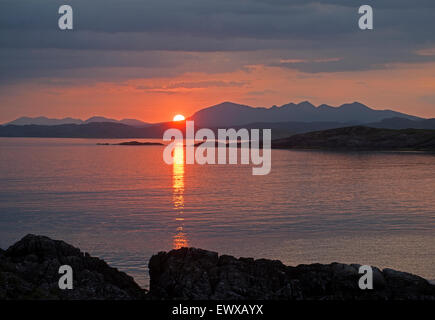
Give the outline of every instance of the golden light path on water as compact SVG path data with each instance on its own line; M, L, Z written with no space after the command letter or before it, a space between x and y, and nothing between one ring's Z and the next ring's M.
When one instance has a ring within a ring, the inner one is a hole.
M184 231L184 168L185 165L184 160L184 147L182 143L174 146L173 157L174 161L173 162L172 184L173 194L173 207L176 213L175 219L178 224L173 240L173 248L177 249L188 246L188 242L187 235Z

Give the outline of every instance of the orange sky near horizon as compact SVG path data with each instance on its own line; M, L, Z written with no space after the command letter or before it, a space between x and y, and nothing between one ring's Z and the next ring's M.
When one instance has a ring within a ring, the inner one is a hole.
M133 118L149 122L159 122L170 121L176 113L187 117L202 108L227 101L255 106L266 107L307 100L316 105L324 103L335 106L349 102L358 101L376 109L389 109L428 118L435 117L435 63L416 63L414 64L395 64L379 70L325 73L305 73L290 69L260 65L253 65L238 71L208 74L204 73L185 73L176 77L144 79L137 78L118 82L108 82L82 83L75 81L53 85L56 80L51 78L50 82L32 81L6 85L0 88L0 105L8 106L7 110L3 110L0 116L1 123L13 120L21 116L45 116L55 118L71 117L84 119L97 115L119 119L124 118Z

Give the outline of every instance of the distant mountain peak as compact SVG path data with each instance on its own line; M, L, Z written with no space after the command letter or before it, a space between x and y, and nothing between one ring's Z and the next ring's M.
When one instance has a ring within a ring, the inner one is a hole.
M363 104L359 102L354 102L352 103L348 103L344 104L337 108L349 108L363 110L374 110Z
M228 101L227 101L220 103L209 108L217 107L216 108L228 107L232 108L233 107L245 107L252 108L252 107L245 105L232 102Z
M308 101L303 101L301 102L296 105L298 108L315 109L316 107Z
M102 116L94 116L84 121L84 123L99 122L118 122L118 120L113 119L104 117Z
M306 100L301 102L297 105L306 105L315 106L308 101Z

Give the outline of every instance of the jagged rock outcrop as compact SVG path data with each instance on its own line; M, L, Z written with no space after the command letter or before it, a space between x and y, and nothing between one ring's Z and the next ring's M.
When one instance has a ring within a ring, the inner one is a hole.
M103 260L93 257L62 241L53 240L43 236L28 235L5 251L0 251L0 300L7 299L116 299L143 299L146 293L134 281L132 277L109 266ZM61 276L58 272L61 265L70 265L73 270L73 290L63 290L59 289L58 281Z
M430 284L427 280L411 274L388 269L382 271L377 268L373 268L373 290L360 290L357 282L361 276L358 272L360 265L350 265L335 263L325 265L321 264L301 265L294 267L286 266L279 261L261 259L243 258L238 259L224 254L219 257L217 253L193 248L184 248L167 252L161 252L150 259L149 266L151 279L149 296L156 299L250 299L333 300L349 300L372 299L376 300L399 299L410 299L414 300L427 299L435 300L435 286Z
M187 299L202 300L215 299L224 300L233 299L336 300L357 300L364 299L385 300L390 299L435 300L435 285L431 285L427 280L411 274L388 269L381 270L373 267L374 290L362 290L358 288L359 272L359 265L350 265L335 263L327 265L318 264L302 265L295 267L286 266L279 261L271 260L234 257L200 249L186 248L159 253L153 256L149 263L150 279L150 291L147 293L137 285L130 276L107 265L103 260L93 257L62 241L53 240L43 236L28 235L5 251L0 249L0 300L9 299L41 299L48 300L57 299L107 299L111 300L126 299ZM64 264L72 266L74 274L74 290L62 290L58 288L59 267Z

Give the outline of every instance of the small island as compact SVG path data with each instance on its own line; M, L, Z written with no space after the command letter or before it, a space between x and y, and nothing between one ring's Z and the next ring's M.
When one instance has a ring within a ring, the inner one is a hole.
M112 144L108 143L97 143L97 145L113 145L130 146L149 146L158 145L162 146L164 145L163 143L153 142L142 142L134 141L130 141L128 142L124 142Z

